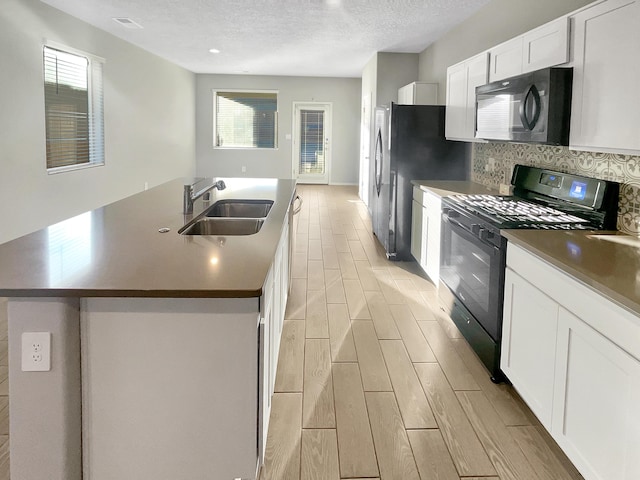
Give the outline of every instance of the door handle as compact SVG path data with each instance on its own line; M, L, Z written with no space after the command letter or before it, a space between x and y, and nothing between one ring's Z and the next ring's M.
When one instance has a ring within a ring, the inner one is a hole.
M524 93L524 97L519 106L519 115L524 128L530 131L535 127L539 119L541 111L541 101L539 92L535 85L531 84ZM528 118L527 106L531 98L533 101L533 115L531 119Z

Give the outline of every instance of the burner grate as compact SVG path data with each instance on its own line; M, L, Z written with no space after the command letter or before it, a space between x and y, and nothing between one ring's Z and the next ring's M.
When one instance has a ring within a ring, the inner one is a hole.
M499 223L509 222L532 228L529 224L584 224L590 222L585 219L548 206L535 203L515 197L505 197L483 194L485 195L456 195L449 197L468 210L478 213Z

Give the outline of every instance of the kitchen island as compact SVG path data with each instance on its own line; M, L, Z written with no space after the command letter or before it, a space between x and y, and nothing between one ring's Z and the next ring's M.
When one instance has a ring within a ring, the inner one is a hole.
M191 180L176 180L7 243L0 246L0 295L9 297L9 325L11 465L12 479L99 479L255 478L268 427L268 410L288 286L289 236L295 180L225 178L226 190L213 190L209 205L228 199L264 199L275 202L258 233L251 235L180 235L177 231L208 205L197 200L193 214L183 215L183 185ZM22 332L51 332L51 371L22 372Z

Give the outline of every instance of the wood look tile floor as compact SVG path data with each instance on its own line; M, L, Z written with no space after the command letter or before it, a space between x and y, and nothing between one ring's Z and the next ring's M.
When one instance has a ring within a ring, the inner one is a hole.
M423 277L414 262L389 262L371 231L369 215L354 187L300 185L298 189L304 203L298 216L293 263L293 282L283 332L264 468L260 480L363 479L396 480L412 479L467 480L583 479L510 385L493 385L488 373L450 319L439 310L435 286Z

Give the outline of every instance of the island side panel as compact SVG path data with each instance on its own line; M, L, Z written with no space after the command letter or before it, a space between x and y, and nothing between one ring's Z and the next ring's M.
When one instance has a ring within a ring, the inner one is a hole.
M9 331L10 436L11 446L10 451L11 479L18 480L48 479L53 480L80 480L82 476L81 451L81 396L79 299L75 298L11 298L8 303ZM21 372L21 338L23 332L51 332L51 370L46 372Z
M122 480L148 478L159 480L173 480L180 478L255 478L257 462L258 354L259 303L257 298L237 299L93 298L83 299L81 316L82 346L84 480Z

